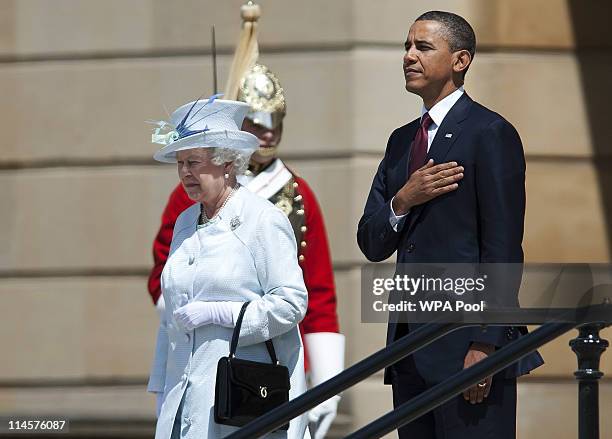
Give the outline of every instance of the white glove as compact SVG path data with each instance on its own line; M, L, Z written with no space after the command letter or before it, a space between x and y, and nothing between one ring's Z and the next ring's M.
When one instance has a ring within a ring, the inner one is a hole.
M165 399L165 394L162 392L157 392L155 393L156 397L156 417L159 418L161 411L161 409Z
M174 311L173 316L177 323L186 333L198 327L209 324L215 324L227 327L234 327L234 315L237 315L242 304L238 302L214 302L194 301L183 306Z
M304 339L310 362L310 375L312 388L328 380L343 371L344 365L345 338L342 334L326 332L304 334ZM308 414L310 423L314 432L314 439L323 439L327 433L331 425L337 414L337 410L340 399L340 395L336 395L311 409Z

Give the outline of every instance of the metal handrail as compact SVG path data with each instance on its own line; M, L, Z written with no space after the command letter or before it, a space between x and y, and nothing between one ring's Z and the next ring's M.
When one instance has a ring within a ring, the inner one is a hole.
M524 357L541 346L578 326L596 323L601 323L604 327L611 324L609 303L602 306L587 307L568 313L572 318L546 324L510 343L468 369L461 371L352 434L350 438L372 438L381 436L415 419L482 380ZM482 325L459 323L426 324L359 362L334 377L251 422L228 437L228 439L249 439L271 432L324 401L354 385L383 368L391 365L445 335L457 329ZM582 427L587 424L581 415L580 423L582 430L593 429L593 426ZM489 323L485 326L508 325L507 317L503 323ZM579 365L585 360L578 354ZM592 399L581 405L592 405ZM587 309L591 310L590 314L586 314Z
M466 369L459 372L408 401L364 427L349 435L346 439L367 439L378 438L416 419L483 380L483 379L496 373L550 341L577 327L577 323L548 323L528 334L508 344L483 360Z

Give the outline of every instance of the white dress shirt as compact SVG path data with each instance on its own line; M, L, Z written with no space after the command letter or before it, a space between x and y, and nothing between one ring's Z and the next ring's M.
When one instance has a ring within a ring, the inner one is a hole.
M422 106L421 113L421 119L427 111L432 120L432 122L428 129L428 142L427 151L428 153L439 127L450 110L464 93L464 89L462 85L456 90L437 103L428 111L424 105ZM403 225L403 219L409 214L409 210L406 214L400 215L396 215L392 208L393 197L390 203L391 209L389 221L393 229L397 232Z

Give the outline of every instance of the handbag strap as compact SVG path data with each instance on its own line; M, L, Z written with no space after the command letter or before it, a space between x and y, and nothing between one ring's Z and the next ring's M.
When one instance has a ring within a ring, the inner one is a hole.
M246 309L250 302L245 302L242 306L239 313L233 332L232 338L230 346L230 357L235 357L242 322ZM267 339L265 342L269 355L271 359L273 364L279 364L272 341Z

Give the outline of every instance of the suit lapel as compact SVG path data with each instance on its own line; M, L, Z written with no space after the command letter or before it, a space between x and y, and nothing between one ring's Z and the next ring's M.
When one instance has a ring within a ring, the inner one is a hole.
M433 159L435 164L439 164L443 163L452 146L459 137L462 130L462 122L466 119L473 101L465 92L446 115L437 131L434 139L427 155L427 160ZM409 216L405 229L407 235L429 203L425 203L415 207Z
M435 164L443 163L450 149L459 136L462 128L461 122L466 118L472 102L471 98L464 93L450 110L442 122L436 133L436 135L427 155L427 159L433 159Z

